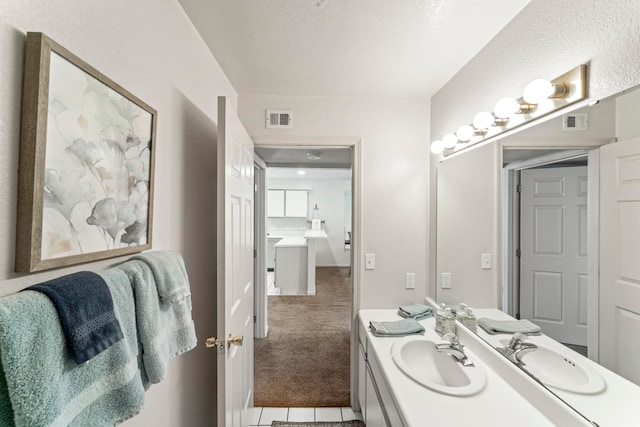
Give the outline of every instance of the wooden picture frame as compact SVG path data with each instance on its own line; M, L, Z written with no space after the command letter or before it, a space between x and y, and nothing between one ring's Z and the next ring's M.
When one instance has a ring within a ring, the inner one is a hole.
M32 272L88 262L142 251L151 248L152 238L154 162L157 112L125 89L43 34L29 32L26 38L22 103L21 139L20 145L15 269L19 272Z

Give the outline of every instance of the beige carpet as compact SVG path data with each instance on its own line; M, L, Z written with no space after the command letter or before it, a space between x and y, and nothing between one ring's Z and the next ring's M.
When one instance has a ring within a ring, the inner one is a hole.
M318 267L316 271L316 296L269 296L269 332L267 338L255 340L254 353L254 406L260 407L350 407L350 375L349 371L351 295L349 268Z

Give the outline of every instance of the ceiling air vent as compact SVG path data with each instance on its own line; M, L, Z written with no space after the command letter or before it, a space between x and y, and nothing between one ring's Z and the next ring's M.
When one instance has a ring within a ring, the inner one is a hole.
M563 115L563 131L589 131L589 124L588 113L571 113Z
M293 125L292 110L266 110L266 128L271 129L292 129Z

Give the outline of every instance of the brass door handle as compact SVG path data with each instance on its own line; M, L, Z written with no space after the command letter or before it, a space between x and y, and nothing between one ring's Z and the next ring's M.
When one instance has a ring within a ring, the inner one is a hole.
M227 344L229 348L232 344L239 347L243 345L243 336L239 335L240 336L231 337L231 335L229 335L229 337L227 339Z
M219 340L215 337L210 337L209 339L208 337L205 343L206 348L209 348L216 347L220 344Z

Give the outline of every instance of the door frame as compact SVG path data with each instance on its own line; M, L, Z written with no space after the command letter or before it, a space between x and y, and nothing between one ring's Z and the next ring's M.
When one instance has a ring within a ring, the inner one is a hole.
M301 147L306 148L350 148L352 157L351 169L352 173L352 223L351 250L350 254L351 260L351 285L352 291L350 357L350 395L351 405L355 410L359 410L359 404L357 396L358 354L358 330L357 315L361 305L361 258L360 254L362 245L361 222L361 147L362 139L358 137L324 137L272 136L253 136L254 147L287 148Z
M580 149L557 148L553 153L512 163L503 167L501 171L501 235L500 239L502 250L502 305L504 310L513 316L519 304L515 298L519 299L519 286L515 286L519 278L519 264L515 251L516 244L519 240L520 231L519 222L519 200L517 196L516 183L519 183L519 171L581 157L587 156L588 194L587 210L588 214L588 259L587 263L588 277L588 291L587 295L588 317L588 331L587 335L588 357L592 360L599 361L599 239L599 146ZM500 153L501 159L503 150L501 148Z
M268 305L266 304L267 292L266 255L267 248L266 229L266 164L254 151L254 183L255 187L254 198L254 306L254 338L265 338L268 333Z

